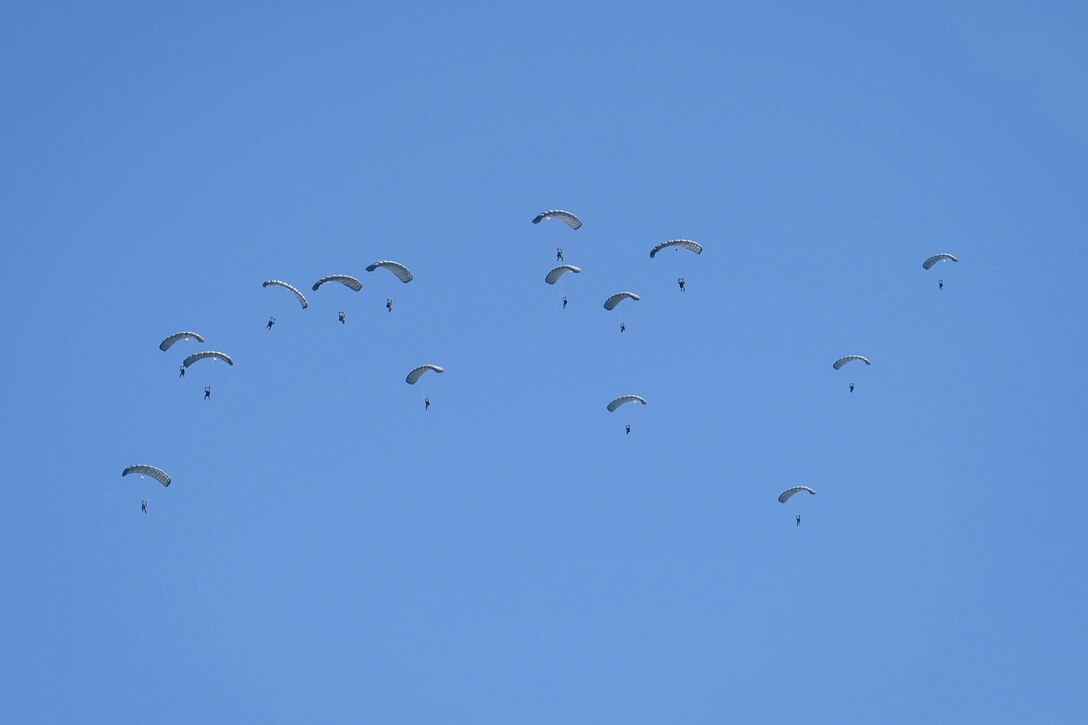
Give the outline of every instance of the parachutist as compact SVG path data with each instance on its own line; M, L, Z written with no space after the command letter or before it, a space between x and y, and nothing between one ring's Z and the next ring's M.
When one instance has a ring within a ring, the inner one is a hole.
M563 252L562 248L557 248L556 253L556 257L557 261L564 261Z
M271 330L274 325L276 321L274 317L270 317L266 327L266 330Z
M621 333L625 332L625 324L621 322L620 327L620 331Z
M798 513L798 515L796 515L795 520L796 521L795 526L800 526L801 524L801 517Z
M141 508L143 513L146 514L147 512L147 501L142 499L141 504Z
M385 304L387 311L391 312L392 310L392 302L391 298L387 298L386 305Z
M849 386L849 392L852 393L854 392L855 387L854 383L850 383Z
M204 400L206 400L210 399L211 395L211 388L209 387L205 387L204 394Z
M626 434L630 434L631 430L631 427L628 423L626 426Z
M345 324L345 313L341 311L340 311L338 315L339 322L342 324Z
M428 411L431 405L430 401L428 396L428 398L425 398L425 411Z
M565 310L568 304L568 301L566 296L565 295L562 299L562 308Z
M179 369L179 379L185 377L185 373L186 371L184 366L180 366Z
M681 292L687 291L685 289L685 281L683 277L677 279L678 283Z
M943 290L943 280L939 280L938 283L938 288L939 290Z

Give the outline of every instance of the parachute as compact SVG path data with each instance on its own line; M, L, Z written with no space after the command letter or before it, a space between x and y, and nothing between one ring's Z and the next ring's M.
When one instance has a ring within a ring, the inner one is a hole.
M645 406L648 402L642 397L635 395L625 395L617 398L608 404L607 408L609 412L613 412L626 403L635 402L639 402Z
M545 282L550 285L554 285L561 277L566 272L581 273L581 268L571 265L562 265L555 268L549 272L545 279Z
M303 309L308 308L308 303L304 295L296 288L290 284L279 280L267 280L262 285L262 287L275 286L283 287L291 292L295 295Z
M422 376L426 371L433 371L437 373L444 373L444 368L431 364L426 364L412 370L406 377L406 382L411 385L414 385Z
M639 295L627 291L617 293L608 298L604 303L604 308L610 311L616 307L619 303L628 298L637 301L641 299Z
M228 363L228 365L233 366L233 361L229 356L221 352L213 351L205 351L191 354L183 361L183 365L187 368L196 362L208 358L222 360Z
M947 253L940 253L926 259L922 265L925 270L928 270L939 262L944 261L958 262L957 258L951 254Z
M196 332L187 332L180 332L170 335L160 343L159 348L160 350L165 351L169 350L172 345L181 340L189 339L193 339L201 343L205 342L204 338Z
M144 465L133 465L125 468L122 473L122 477L132 474L139 474L141 477L148 476L161 483L164 487L168 487L171 482L170 476L160 469L152 466Z
M356 278L346 275L332 275L323 277L313 284L312 290L317 291L322 284L329 282L339 282L356 292L362 291L362 283Z
M384 260L377 261L366 267L366 271L372 272L379 268L386 268L391 272L403 283L409 283L413 278L412 273L403 265L395 261Z
M682 239L675 239L660 243L653 248L650 252L650 259L654 258L657 253L661 250L670 247L682 248L687 249L697 254L701 254L704 248L694 241Z
M849 355L839 359L833 363L833 369L838 370L847 364L854 361L861 361L865 363L866 366L871 365L871 362L865 357L858 355Z
M537 215L532 221L533 224L539 224L542 220L549 219L559 219L575 230L579 229L582 225L581 220L575 215L567 211L559 210L546 210Z
M795 486L784 491L779 495L778 500L781 503L785 503L795 494L803 491L815 496L816 491L806 486Z

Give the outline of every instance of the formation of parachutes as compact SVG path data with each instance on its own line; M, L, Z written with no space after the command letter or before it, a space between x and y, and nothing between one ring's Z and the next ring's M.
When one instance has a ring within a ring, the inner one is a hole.
M228 366L234 367L234 360L227 353L211 350L204 350L190 354L182 360L180 377L184 377L185 370L200 361L207 360L226 362ZM147 465L132 465L122 470L122 477L133 474L154 479L165 487L170 485L171 479L162 469ZM366 271L372 272L378 269L386 269L404 284L412 281L413 276L406 266L396 261L380 260L366 267ZM351 275L338 274L322 277L312 284L312 290L317 291L326 283L338 283L355 292L362 291L362 282ZM190 331L181 331L170 335L160 342L159 349L167 353L177 342L193 340L204 345L206 339L198 333ZM305 311L310 305L303 293L291 283L276 279L263 281L262 287L277 287L289 291ZM408 384L415 385L425 372L443 373L444 369L438 365L426 364L412 370L405 379ZM205 388L205 400L210 399L210 388ZM276 319L271 318L267 326L270 331ZM387 300L387 309L392 310L391 300ZM340 321L345 322L344 315L340 312Z
M123 469L122 476L136 475L153 479L167 488L172 479L163 469L147 465L132 465ZM403 284L414 280L411 271L400 262L380 259L365 268L368 273L385 268ZM704 248L699 243L686 239L671 239L657 244L650 250L650 258L654 259L660 251L671 248L689 251L701 256ZM571 212L560 210L545 210L532 219L533 224L552 219L562 221L573 230L582 228L582 221ZM182 361L182 377L185 369L202 360L224 361L230 366L234 365L232 358L224 352L206 350L191 353ZM359 293L363 286L361 281L351 275L337 274L323 277L313 283L312 290L316 292L325 284L335 282ZM204 344L206 339L197 332L182 331L171 334L160 342L159 350L167 352L178 342L191 341ZM439 365L428 363L412 369L404 379L407 384L415 386L427 372L441 374L446 371ZM569 264L560 264L549 271L544 280L549 285L556 285L565 274L581 274L582 268ZM294 285L281 280L272 279L264 281L262 287L279 287L292 293L303 310L308 307L308 300ZM647 405L646 399L638 395L630 394L617 397L606 405L608 412L613 413L628 403ZM624 300L640 301L641 297L634 292L622 291L609 296L604 303L605 310L612 311ZM815 490L806 486L793 486L781 492L778 497L779 503L785 503L801 491L815 496ZM853 362L862 362L868 367L872 362L862 355L845 355L832 364L836 371ZM942 261L959 262L951 253L939 253L927 258L922 265L926 271ZM681 291L685 290L684 279L678 280ZM275 321L273 317L267 325L270 331ZM391 312L391 300L387 300L386 307ZM558 258L562 260L562 250L558 250ZM344 315L340 312L340 322L344 322ZM565 309L567 301L564 296L563 303ZM210 395L206 388L205 399ZM630 434L630 424L625 428ZM852 382L849 390L855 389ZM429 397L426 402L429 409Z

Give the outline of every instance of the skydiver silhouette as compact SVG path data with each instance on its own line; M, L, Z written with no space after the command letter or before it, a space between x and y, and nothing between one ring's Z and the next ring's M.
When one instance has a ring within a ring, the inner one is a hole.
M179 371L179 379L185 377L185 375L186 371L184 366L180 366Z
M855 386L854 383L850 383L849 385L849 389L850 393L853 393L854 391Z
M681 292L687 291L685 289L685 281L683 277L677 279L678 283Z
M556 253L556 257L557 261L564 261L563 252L562 248L557 248Z
M631 427L628 423L626 426L626 434L629 434L631 431Z
M568 302L566 296L564 296L562 300L562 309L566 309Z
M620 331L621 333L625 332L625 325L622 321L620 325Z
M943 280L939 280L938 282L938 286L939 290L943 290Z
M338 317L339 321L343 324L345 324L345 313L341 310L338 315Z
M204 400L206 400L210 399L211 393L211 388L209 387L205 387L204 394Z
M425 397L425 411L428 411L430 407L431 404L428 396L426 399Z
M141 505L142 512L145 514L147 513L147 502L146 500L142 500Z
M276 321L274 317L270 317L266 327L266 330L271 330L274 325Z
M795 526L800 526L801 522L801 517L798 513L795 518L796 521Z
M392 302L391 298L387 298L386 305L385 304L387 311L391 312L392 310Z

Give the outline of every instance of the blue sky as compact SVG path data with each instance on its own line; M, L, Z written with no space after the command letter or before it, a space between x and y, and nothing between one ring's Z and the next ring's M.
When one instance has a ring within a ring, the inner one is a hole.
M1084 195L1088 151L1088 12L1082 4L950 3L552 4L372 5L202 2L172 9L135 3L10 5L0 26L0 236L6 285L3 439L4 722L988 722L1079 722L1085 709L1085 554ZM198 364L176 379L188 343L162 354L157 342L180 329L198 330L237 365ZM119 475L131 463L159 465L174 477L169 488ZM528 223L538 211L559 207L579 213L585 227ZM379 258L403 261L416 275L409 285L364 267ZM585 273L544 285L557 246ZM695 238L706 252L647 255L660 240ZM359 276L363 292L309 285L336 272ZM308 291L309 310L261 281L285 279ZM403 376L425 361L447 368L410 387ZM650 401L609 415L607 401L629 392ZM643 296L605 313L604 297L626 288ZM799 483L819 491L781 506L777 493ZM923 272L921 260L942 250L962 260ZM844 354L866 354L874 365L830 368Z

